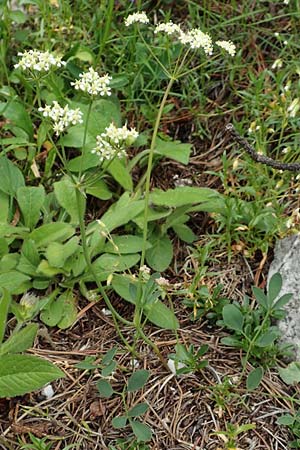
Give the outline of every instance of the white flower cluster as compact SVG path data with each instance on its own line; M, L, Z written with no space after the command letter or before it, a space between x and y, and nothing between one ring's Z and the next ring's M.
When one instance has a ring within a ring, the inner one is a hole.
M79 79L71 83L75 88L76 90L80 90L94 96L95 95L106 96L104 95L110 96L111 94L110 82L112 78L107 74L101 77L99 75L91 66L88 72L82 73L79 75Z
M66 65L66 62L61 60L61 57L55 55L47 51L45 52L41 52L37 50L30 50L23 53L17 53L21 58L18 63L13 67L20 68L24 70L28 70L29 69L40 72L46 72L53 68L58 68Z
M125 20L125 24L127 27L133 24L134 23L139 23L148 24L149 22L149 20L145 12L141 12L139 13L134 13L128 16Z
M185 32L181 29L180 25L175 24L171 21L165 23L161 23L156 26L154 30L154 34L163 33L167 34L169 36L175 35L182 44L188 46L192 49L197 49L202 48L207 55L212 55L213 51L213 42L211 37L209 34L205 33L198 28L195 28ZM136 22L149 23L149 20L144 12L140 13L136 13L129 16L125 20L125 25L128 26ZM217 45L227 51L231 56L235 56L236 49L235 45L230 41L221 40L216 42L216 46Z
M40 106L39 111L42 112L44 117L49 117L53 122L53 129L58 136L61 133L68 127L71 125L75 125L83 122L82 117L82 113L79 108L73 109L69 109L69 106L61 107L56 100L52 105L46 105L44 108Z
M180 33L179 39L182 44L189 45L191 49L196 49L203 48L204 52L208 55L211 55L213 52L213 43L212 39L208 34L203 32L199 29L194 28L186 33L182 32Z
M156 26L154 32L155 34L160 33L166 33L167 35L180 34L182 33L181 29L179 25L175 24L171 21L170 21L166 23L161 23Z
M232 41L219 40L221 41L215 41L216 45L217 45L222 48L226 51L232 56L234 56L236 52L236 48L235 44L232 43Z
M105 130L105 132L97 136L97 146L91 151L99 156L101 162L105 160L111 160L115 157L122 158L120 157L126 156L126 147L130 146L135 141L138 136L138 132L134 128L128 129L125 124L122 128L117 128L112 122Z

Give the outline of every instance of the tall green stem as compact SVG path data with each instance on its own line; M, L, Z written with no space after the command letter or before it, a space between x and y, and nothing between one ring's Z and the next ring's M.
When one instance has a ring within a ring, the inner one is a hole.
M92 97L89 103L86 118L84 130L83 142L82 147L82 152L80 166L79 177L78 175L79 180L81 179L83 163L83 159L84 157L87 134L89 119L92 107L93 101L93 97Z

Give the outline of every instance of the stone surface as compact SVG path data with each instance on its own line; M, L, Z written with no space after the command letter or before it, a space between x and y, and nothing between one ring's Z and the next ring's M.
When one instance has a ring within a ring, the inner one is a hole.
M292 292L293 296L289 303L284 307L287 312L286 317L278 322L279 329L282 333L282 342L294 344L297 359L300 359L300 235L293 235L278 241L277 241L274 252L274 259L270 267L268 278L268 282L274 273L279 272L282 277L283 283L281 295Z

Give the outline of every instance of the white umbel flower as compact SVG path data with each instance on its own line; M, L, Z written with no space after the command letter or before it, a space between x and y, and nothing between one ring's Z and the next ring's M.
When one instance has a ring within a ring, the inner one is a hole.
M125 20L125 26L127 26L127 27L135 23L139 23L148 24L149 22L149 20L145 12L141 12L139 13L134 13L128 16Z
M216 41L216 45L217 45L222 48L228 53L232 56L234 56L236 52L236 48L235 43L234 45L232 41L218 40L220 41Z
M80 90L94 96L98 95L103 96L108 95L106 96L111 96L111 92L110 83L112 78L107 74L101 77L99 75L91 66L88 71L79 75L79 79L71 83L75 88L76 90Z
M55 55L47 51L43 52L36 50L30 50L23 53L18 52L18 56L21 57L18 63L14 65L15 69L20 68L23 70L31 70L39 72L47 72L51 69L55 68L59 68L66 65L66 62L61 60L61 57Z
M212 55L213 51L213 44L212 39L208 34L203 32L199 29L195 28L185 33L183 32L180 33L179 38L180 42L185 45L189 45L191 49L197 49L202 48L207 55Z
M179 34L181 33L181 29L179 25L175 24L171 21L170 21L166 23L161 23L156 26L154 32L155 34L160 33L164 33L168 35Z
M54 101L52 105L45 105L45 107L40 107L38 111L42 112L44 117L49 117L53 122L53 129L57 136L66 130L65 129L72 125L75 125L83 122L82 117L82 113L79 108L74 109L70 109L68 105L64 107L60 106L57 101Z
M131 145L135 141L138 136L138 132L134 128L128 129L125 124L122 128L117 128L112 122L106 129L104 133L96 137L97 141L97 146L91 151L99 156L101 163L105 160L111 160L115 157L121 158L126 155L126 148Z

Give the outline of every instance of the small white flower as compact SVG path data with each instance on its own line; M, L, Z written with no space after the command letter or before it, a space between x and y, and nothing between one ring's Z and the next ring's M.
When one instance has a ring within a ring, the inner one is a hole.
M168 359L167 364L171 373L175 375L177 374L177 370L179 370L186 367L186 365L180 362L175 363L175 361L171 359Z
M282 2L286 5L288 5L290 0L285 0Z
M55 55L47 51L45 52L41 52L37 50L30 50L23 53L18 52L18 56L22 56L19 61L14 67L16 68L20 68L24 70L28 70L30 69L39 72L46 72L53 68L59 68L67 64L66 62L61 60L61 57Z
M149 20L145 12L142 12L138 13L134 13L128 16L125 20L125 26L127 26L127 27L133 24L134 23L139 23L148 24L149 22Z
M166 23L161 23L155 27L154 33L156 34L159 33L165 33L170 36L171 35L175 34L179 34L182 32L180 26L175 24L171 21L170 21Z
M158 277L160 278L156 278L155 280L158 285L162 287L166 287L165 288L170 286L170 285L169 281L166 278L162 277Z
M105 160L111 160L115 157L121 158L126 155L126 147L131 146L138 136L138 132L134 128L128 129L125 124L122 128L117 128L112 122L106 129L104 133L96 137L97 143L96 147L91 151L99 156L101 162Z
M279 69L281 68L283 64L282 59L279 58L275 60L271 67L273 70L278 68Z
M71 83L75 88L76 90L80 90L94 96L96 95L105 96L105 95L110 96L111 94L110 82L112 78L107 74L101 77L99 75L91 66L88 71L79 75L79 79Z
M200 29L196 28L186 32L188 33L181 32L179 36L179 40L182 44L187 45L189 45L191 49L197 49L202 48L207 55L212 55L213 51L213 45L211 37L207 34L203 32Z
M82 113L79 108L73 109L69 109L69 106L61 107L56 100L52 105L45 105L45 107L40 107L38 111L42 112L44 117L49 117L53 122L53 129L57 135L61 134L67 128L71 125L75 125L83 122L82 117Z
M235 43L234 45L232 41L219 40L221 41L216 41L216 45L217 45L222 48L226 51L232 56L234 56L236 52L236 48Z
M140 267L139 270L142 273L148 275L151 273L151 269L148 266L144 265Z
M294 99L287 109L287 110L289 117L294 118L299 110L300 108L300 103L299 98L295 98L297 99Z

